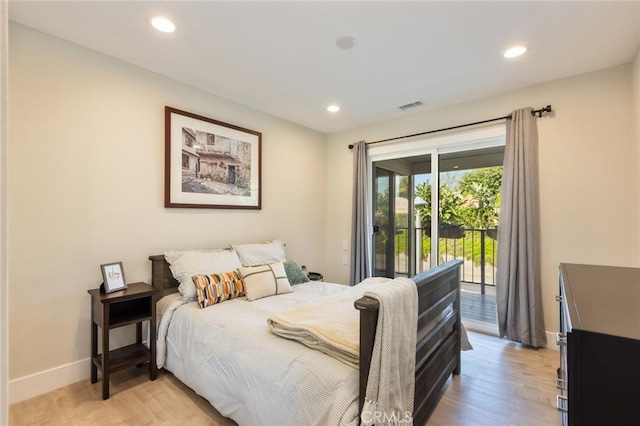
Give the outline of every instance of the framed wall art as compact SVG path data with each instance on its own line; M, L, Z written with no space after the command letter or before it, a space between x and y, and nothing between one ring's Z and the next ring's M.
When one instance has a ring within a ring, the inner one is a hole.
M262 133L165 106L165 207L184 208L261 209L261 145Z
M109 293L117 291L126 289L127 287L126 281L123 268L122 262L115 262L101 265L101 270L102 272L104 289L105 293Z

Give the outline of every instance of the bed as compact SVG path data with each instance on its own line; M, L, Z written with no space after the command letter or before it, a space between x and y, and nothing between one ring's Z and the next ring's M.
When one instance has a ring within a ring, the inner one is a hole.
M160 365L210 402L222 414L242 424L359 424L374 344L378 314L377 300L365 297L356 300L354 308L360 311L360 369L354 369L326 355L269 333L265 320L268 315L319 296L341 291L346 287L338 284L312 282L296 285L294 292L249 303L237 299L216 305L215 309L198 309L195 303L176 302L176 290L178 286L163 255L149 256L152 263L152 285L159 289L158 314L166 320L165 341L158 342L159 348L165 345L166 354ZM424 425L441 396L443 388L449 377L460 373L461 329L460 310L460 261L452 261L410 278L416 283L418 294L418 313L413 424ZM207 340L209 345L218 346L220 352L209 356L195 355Z

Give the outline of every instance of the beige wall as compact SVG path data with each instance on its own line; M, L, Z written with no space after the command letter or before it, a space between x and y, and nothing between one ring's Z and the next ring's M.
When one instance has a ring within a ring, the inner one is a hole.
M632 65L632 84L633 108L632 108L634 120L633 119L634 129L634 139L636 142L636 152L637 166L640 170L640 46L636 53ZM640 180L638 183L638 193L640 198ZM640 232L637 237L640 239ZM639 174L639 180L640 178L640 172Z
M361 139L371 141L502 116L514 109L527 106L536 107L552 104L556 116L538 120L539 137L542 244L542 277L546 330L557 331L557 306L554 297L557 292L557 267L560 262L590 263L612 265L640 266L640 183L638 173L638 140L633 138L634 127L638 120L631 112L631 65L614 68L560 80L497 96L433 111L417 112L402 118L328 136L327 161L333 171L327 174L327 256L325 278L331 281L347 281L349 268L342 265L339 257L341 240L349 238L351 206L352 156L346 145Z
M149 254L160 254L166 249L218 248L241 242L258 242L277 237L286 241L289 258L308 265L309 269L324 271L325 195L325 135L231 102L67 42L14 24L10 28L9 188L10 380L87 358L90 354L90 300L86 290L98 287L101 281L99 264L122 260L128 282L147 281L150 277ZM263 208L259 211L163 208L164 109L167 105L258 131L263 133ZM122 345L126 333L114 338Z
M8 329L8 284L7 261L7 178L7 161L6 157L7 143L7 92L8 70L7 64L8 54L8 1L0 0L0 424L8 424Z

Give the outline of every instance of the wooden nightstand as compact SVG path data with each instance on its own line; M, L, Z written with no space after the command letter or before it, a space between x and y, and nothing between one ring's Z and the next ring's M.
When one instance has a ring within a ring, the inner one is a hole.
M156 324L155 295L160 291L146 283L130 283L125 290L109 293L102 293L99 289L87 290L92 298L91 361L91 384L98 382L97 373L99 369L102 373L102 399L109 399L109 376L111 372L133 365L137 365L149 361L150 368L149 373L150 380L155 380L157 376L156 353ZM131 324L136 324L136 343L113 350L109 350L109 330ZM143 321L149 321L149 349L142 342L142 325ZM98 326L102 331L102 353L98 355Z
M314 281L323 281L323 276L321 273L315 272L309 272L308 275L309 280Z

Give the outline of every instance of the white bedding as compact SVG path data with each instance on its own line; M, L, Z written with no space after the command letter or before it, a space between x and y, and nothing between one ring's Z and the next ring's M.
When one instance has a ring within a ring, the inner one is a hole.
M342 285L311 281L293 287L294 292L249 302L244 298L230 300L200 310L195 302L183 302L177 293L162 298L157 305L157 363L159 368L164 367L197 393L209 401L221 414L234 420L241 425L277 425L281 426L324 425L358 425L358 370L323 353L308 348L302 344L276 336L268 330L267 319L271 315L325 295L342 292L350 288ZM450 306L431 323L430 327L434 326L452 311Z
M310 282L294 286L294 292L249 302L243 299L234 299L200 310L195 302L183 303L174 295L167 296L158 303L158 367L163 366L196 392L205 398L222 414L242 425L347 425L358 423L358 371L323 353L309 349L300 343L284 339L269 332L265 319L272 314L318 297L343 291L350 287L320 282Z

